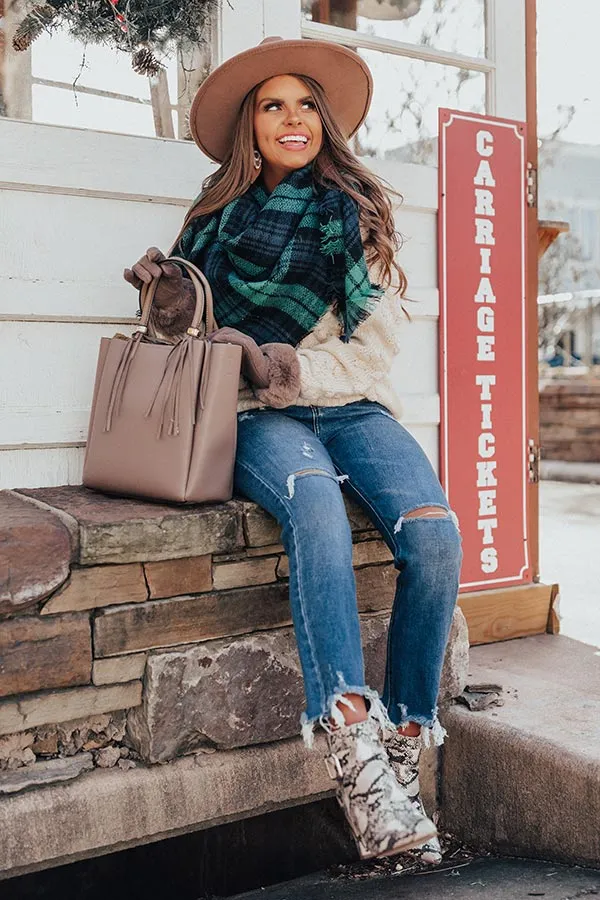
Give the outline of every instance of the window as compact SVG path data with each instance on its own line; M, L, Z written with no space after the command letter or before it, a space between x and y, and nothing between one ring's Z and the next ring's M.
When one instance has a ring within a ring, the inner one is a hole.
M302 0L302 12L305 20L354 30L370 36L425 46L470 56L485 57L485 0Z
M188 138L187 114L195 89L213 66L214 26L207 41L190 52L182 53L174 45L159 74L151 78L134 72L130 54L105 46L81 43L62 30L41 34L32 44L29 52L16 52L11 47L10 34L17 22L10 21L4 46L4 59L0 56L0 100L4 101L5 115L39 122L131 134L177 138Z
M431 165L437 164L438 107L459 108L475 112L485 113L485 74L371 50L359 50L360 54L370 67L374 78L374 96L368 116L357 137L356 152L365 155Z
M32 47L32 121L118 132L151 135L155 133L148 78L135 73L132 69L130 59L126 53L100 46L79 44L62 32L40 36ZM176 71L171 60L167 72L169 95L176 84Z
M357 154L434 165L437 160L438 108L447 107L482 113L486 113L487 74L494 70L494 63L486 57L486 0L302 0L303 37L333 40L356 50L372 69L374 80L374 94L369 116L355 139L354 149Z
M600 210L585 208L580 209L580 237L583 260L593 260L597 259L599 255L600 237Z

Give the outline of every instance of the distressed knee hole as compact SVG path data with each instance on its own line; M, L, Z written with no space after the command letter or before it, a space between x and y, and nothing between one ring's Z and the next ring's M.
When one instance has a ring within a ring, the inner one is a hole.
M315 468L310 469L304 469L289 475L287 479L287 484L288 492L287 499L293 499L295 492L295 483L297 478L303 477L309 475L317 475L326 477L337 482L338 484L348 479L349 475L336 476L326 470Z
M427 506L411 510L402 517L406 519L415 518L446 518L450 512L446 508L438 506Z
M436 505L430 505L417 508L410 511L399 517L394 527L394 534L400 532L404 521L412 519L445 519L449 518L455 525L458 531L459 527L458 517L455 512L444 507Z

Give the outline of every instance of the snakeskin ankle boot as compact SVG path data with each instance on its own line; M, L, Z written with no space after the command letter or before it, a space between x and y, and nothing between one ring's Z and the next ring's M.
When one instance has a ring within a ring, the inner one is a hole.
M329 752L326 763L330 776L337 781L336 796L346 816L362 859L393 855L432 839L436 834L435 826L424 813L416 809L407 795L397 782L378 734L377 724L370 718L362 722L338 727L327 734Z
M400 734L397 730L391 731L387 730L384 734L383 742L391 767L398 782L407 794L412 803L415 810L422 815L426 815L420 795L419 774L419 765L422 743L421 736L408 736ZM442 853L438 838L434 835L419 845L414 845L410 850L410 855L428 864L435 865L442 861Z

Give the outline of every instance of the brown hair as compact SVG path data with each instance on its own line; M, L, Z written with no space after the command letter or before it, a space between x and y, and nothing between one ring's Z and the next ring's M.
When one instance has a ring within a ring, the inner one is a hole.
M320 84L310 77L293 75L310 88L323 125L323 145L314 162L313 171L315 180L324 186L341 189L357 202L367 265L375 268L380 283L386 288L392 285L394 271L397 277L393 288L403 297L407 283L405 274L394 258L402 243L395 228L390 194L401 198L399 194L372 172L352 153L332 113L324 91ZM253 163L254 140L253 123L255 99L261 84L257 84L244 98L237 121L231 149L218 170L204 180L201 193L186 216L179 237L192 219L217 211L247 191L258 175Z

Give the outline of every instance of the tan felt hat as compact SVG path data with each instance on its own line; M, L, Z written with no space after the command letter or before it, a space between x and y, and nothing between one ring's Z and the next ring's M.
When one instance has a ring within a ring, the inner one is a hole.
M214 70L198 89L190 110L190 127L193 138L203 152L219 163L226 157L232 143L236 121L242 102L250 90L258 84L274 76L286 74L306 75L317 81L323 88L342 132L348 138L355 133L365 119L371 102L373 87L372 77L368 67L358 54L332 42L312 40L285 40L279 37L269 37L256 46L229 59Z

